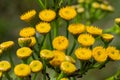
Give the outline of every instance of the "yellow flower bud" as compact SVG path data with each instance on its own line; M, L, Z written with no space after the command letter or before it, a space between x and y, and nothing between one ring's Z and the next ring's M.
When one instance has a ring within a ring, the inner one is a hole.
M30 45L31 41L31 39L29 38L18 38L18 43L20 47L28 47Z

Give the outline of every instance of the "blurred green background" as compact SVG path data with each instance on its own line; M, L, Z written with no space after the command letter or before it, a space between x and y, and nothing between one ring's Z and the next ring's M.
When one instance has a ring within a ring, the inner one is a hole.
M0 43L4 41L12 40L16 42L17 42L17 38L19 37L19 30L23 27L27 26L28 25L24 22L20 20L19 16L26 11L31 10L29 9L34 9L39 10L39 5L37 4L37 0L0 0ZM106 67L101 70L91 70L87 73L86 74L82 79L79 80L106 80L104 79L112 75L119 69L120 65L120 61L116 61L118 62L111 62L107 63ZM113 13L111 13L105 17L101 20L100 20L93 24L95 24L95 25L100 27L104 29L106 29L112 27L114 24L114 18L119 17L120 17L120 0L109 0L111 5L114 6L115 10ZM116 35L115 33L116 36L114 40L112 41L112 45L114 45L118 47L120 46L119 42L120 38L120 35Z

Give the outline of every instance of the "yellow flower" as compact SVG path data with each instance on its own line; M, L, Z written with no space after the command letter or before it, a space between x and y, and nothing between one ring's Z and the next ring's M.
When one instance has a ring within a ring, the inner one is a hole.
M33 72L37 72L41 71L43 67L42 63L38 60L33 60L30 64L31 71Z
M70 80L67 78L62 78L59 80Z
M0 49L0 55L4 52L2 51L4 50Z
M29 38L26 37L24 38L18 38L18 43L20 47L28 47L30 45L31 41L32 40L28 37Z
M70 20L74 18L77 14L74 8L70 6L66 6L66 7L60 9L59 12L60 17L61 17L66 20Z
M108 42L109 41L110 41L115 37L111 34L102 34L101 36L103 40Z
M79 13L83 13L85 11L84 7L80 7L78 8L77 9L78 14Z
M120 24L120 18L115 18L115 23Z
M15 75L17 75L19 77L24 77L28 76L31 72L30 66L26 64L19 64L15 66L14 71Z
M36 29L39 33L43 34L48 33L51 29L50 23L44 22L40 22L40 23L36 25Z
M68 31L73 34L75 34L73 35L79 34L85 31L85 26L82 24L77 23L79 24L72 23L74 24L70 24L68 27Z
M110 5L108 5L107 8L107 10L113 12L114 10L114 8Z
M106 52L111 59L114 60L120 60L120 51L115 48L116 47L109 46L108 48L107 46Z
M90 59L92 55L92 51L90 49L86 48L79 48L75 50L75 54L78 59L83 60L89 60Z
M75 60L70 56L65 56L65 61L72 62L70 63L75 63Z
M52 59L54 57L54 53L52 51L45 49L44 49L40 51L40 57L46 59Z
M54 66L60 66L60 65L65 59L65 53L61 51L55 50L54 52L53 50L54 56L54 57L50 62L51 65Z
M30 37L35 35L35 29L31 27L25 27L27 28L23 28L20 32L19 35L22 37Z
M101 35L102 33L102 29L99 28L94 26L87 26L86 28L87 32L91 34L96 36L97 35Z
M78 0L78 3L84 3L86 1L84 0Z
M36 15L36 11L35 10L31 10L27 12L20 16L20 19L24 21L28 22L32 19L34 19L32 18Z
M109 7L105 4L101 4L100 7L102 10L107 10L108 8Z
M19 48L16 53L19 58L23 59L28 57L31 56L32 52L32 50L30 48L26 47L21 47L23 48Z
M0 71L5 72L9 70L10 70L11 66L11 64L7 61L0 61Z
M54 20L56 16L56 15L55 11L48 9L44 9L46 10L42 10L39 14L39 18L44 21L49 21L47 22Z
M29 47L33 47L36 43L36 41L35 37L30 37L31 41L31 44L30 42Z
M2 51L7 50L14 46L14 42L12 41L7 41L0 44L0 49L4 50Z
M67 38L63 36L59 36L55 38L54 39L52 43L53 47L58 50L63 50L67 49L67 48L69 44L69 42Z
M73 64L69 62L65 61L61 63L60 68L64 73L71 74L75 72L76 70L76 66Z
M94 48L93 47L92 55L97 62L102 62L106 61L106 60L108 56L108 55L105 50L102 46L98 46Z
M0 77L1 79L3 74L1 70L0 72Z
M94 37L91 36L93 35L87 34L80 34L78 38L78 42L82 45L85 46L89 46L93 45L95 41Z
M92 5L93 8L100 8L100 4L97 2L93 2Z

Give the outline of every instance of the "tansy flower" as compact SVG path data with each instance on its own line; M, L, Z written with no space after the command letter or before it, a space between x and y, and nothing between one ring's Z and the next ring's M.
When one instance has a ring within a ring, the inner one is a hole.
M40 22L40 23L36 25L36 29L39 33L43 34L48 33L51 29L50 23L44 22Z
M115 23L119 25L120 25L120 18L115 18Z
M22 37L30 37L35 35L35 29L31 27L25 27L27 28L23 28L22 31L21 29L19 35Z
M76 66L73 64L69 62L65 61L61 63L60 68L64 73L71 74L75 72L76 70Z
M19 58L23 59L28 57L31 56L32 52L32 50L30 48L26 47L21 47L23 48L19 48L16 53Z
M0 72L0 77L1 79L3 74L1 70Z
M59 80L70 80L67 78L62 78Z
M65 59L65 53L61 51L55 50L52 52L54 53L54 57L50 62L51 65L54 66L60 66L60 65Z
M109 46L108 48L107 46L106 52L111 59L114 60L120 60L120 51L115 48L116 47Z
M82 45L85 46L89 46L93 45L95 41L94 37L91 36L93 35L87 34L80 34L78 38L78 42Z
M37 72L41 71L43 67L42 63L38 60L33 60L30 64L31 71L33 72Z
M4 50L0 49L0 55L4 52L2 51Z
M101 36L103 40L108 42L112 40L114 37L112 34L102 34Z
M19 64L15 66L14 71L15 75L17 75L19 77L24 77L28 76L31 72L30 66L26 64Z
M70 6L66 6L66 7L60 9L59 12L60 17L61 17L66 20L70 20L74 18L77 14L74 8Z
M105 4L101 4L100 7L102 10L107 10L108 8L109 7Z
M93 2L92 5L93 8L100 8L100 4L97 2Z
M108 5L107 8L107 10L112 12L113 10L114 12L114 8L110 5Z
M30 42L29 47L33 47L36 43L36 41L35 37L30 37L31 41L31 44Z
M39 16L40 19L44 21L48 21L48 22L53 20L54 18L55 20L56 15L55 11L49 9L45 9L45 10L40 11Z
M102 62L106 61L108 55L105 51L105 50L102 46L98 46L94 48L93 47L92 55L97 62Z
M52 59L54 57L54 53L50 50L44 49L40 51L40 57L46 59Z
M32 40L28 37L29 38L26 37L24 38L18 38L18 43L20 47L28 47L30 45L31 41Z
M78 59L83 60L89 60L90 59L92 55L92 51L90 49L86 48L79 48L75 50L75 54Z
M79 13L83 13L85 11L84 7L80 7L78 8L77 9L78 14Z
M65 61L72 62L70 63L75 63L75 60L70 56L65 56Z
M54 39L52 42L53 47L58 50L63 50L67 49L69 42L67 38L63 36L59 36L55 38Z
M7 41L0 44L0 49L4 50L2 51L9 49L14 46L14 42L12 41Z
M32 19L34 19L32 18L36 15L36 11L35 10L31 10L27 12L20 16L20 19L24 21L28 22Z
M97 35L101 35L102 33L102 29L99 28L94 26L87 26L86 28L87 32L91 34L96 36Z
M73 35L79 34L85 31L85 26L82 24L77 23L79 24L72 23L74 24L70 24L68 27L68 31L73 34L75 34Z
M10 70L11 66L11 64L7 61L0 61L0 71L5 72L9 70Z

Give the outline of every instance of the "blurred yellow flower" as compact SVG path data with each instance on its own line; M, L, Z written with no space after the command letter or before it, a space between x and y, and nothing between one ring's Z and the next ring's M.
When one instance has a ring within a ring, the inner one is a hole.
M23 48L19 48L16 53L18 57L22 59L27 58L32 55L32 50L28 47L21 47Z
M79 34L85 31L85 26L83 24L77 23L78 24L72 23L74 24L70 24L68 27L68 31L73 34L75 34L73 35Z
M25 77L29 75L30 75L31 71L30 66L26 64L19 64L15 66L14 71L15 75L17 75L19 77Z
M76 10L71 6L68 6L64 7L59 10L59 13L60 17L61 17L66 20L70 20L74 18L77 14Z
M120 24L120 18L115 18L115 23Z
M99 28L94 26L87 26L86 28L87 32L91 34L96 36L97 35L101 35L102 33L102 29Z
M107 8L107 10L113 12L114 10L114 8L110 5L108 5Z
M78 38L78 42L83 46L89 46L93 45L95 41L94 37L91 36L93 35L87 34L80 34Z
M46 49L44 49L40 51L40 57L46 59L52 59L54 57L54 53L50 50Z
M15 43L12 41L5 41L7 42L2 42L0 45L0 49L4 50L2 51L7 50L14 46Z
M30 42L29 47L33 47L36 43L36 41L35 37L30 37L31 41L31 44Z
M56 12L54 10L46 9L41 11L40 10L39 17L40 19L44 21L49 21L47 22L54 20L56 16Z
M98 47L93 48L92 55L97 62L103 62L107 60L108 54L107 54L105 49L101 46L96 46Z
M78 13L83 13L85 11L84 7L80 7L76 9Z
M75 65L69 62L65 61L61 63L60 68L64 73L70 74L74 73L77 69Z
M100 8L100 4L97 2L93 2L92 5L93 8Z
M11 64L7 61L0 61L0 71L5 72L11 69Z
M100 7L102 10L108 10L108 6L105 4L101 4Z
M110 41L115 37L111 34L102 34L101 36L103 40L108 42L109 41Z
M54 48L58 50L63 50L67 49L67 48L69 44L69 42L67 38L63 36L57 36L57 37L53 39L52 43L53 47Z
M52 52L54 53L54 57L50 62L51 65L54 66L60 66L60 65L65 59L65 53L61 51L55 50Z
M70 80L67 78L62 78L59 80Z
M40 22L40 23L36 25L36 29L39 33L43 34L48 33L51 29L50 23L44 22Z
M38 72L42 70L43 66L43 64L38 60L33 60L30 64L31 71L34 72Z
M92 55L92 51L90 49L86 48L79 48L75 50L75 54L78 59L83 60L89 60L90 59Z
M86 1L84 0L78 0L78 3L84 3Z
M35 35L35 29L31 27L26 27L21 30L20 31L19 35L22 37L30 37Z
M0 49L0 55L4 52L2 51L4 50Z
M3 74L1 70L0 72L0 77L1 79Z
M75 63L75 61L71 56L67 56L66 54L65 59L65 61L72 62L70 63Z
M106 52L111 59L114 60L120 60L120 51L116 49L116 48L112 46L108 46L106 50Z
M20 16L20 19L24 21L28 22L32 19L34 19L32 18L36 15L36 11L35 10L31 10L27 12Z
M23 38L22 36L22 38L18 38L18 43L20 47L28 47L30 45L31 41L32 40L28 37Z

